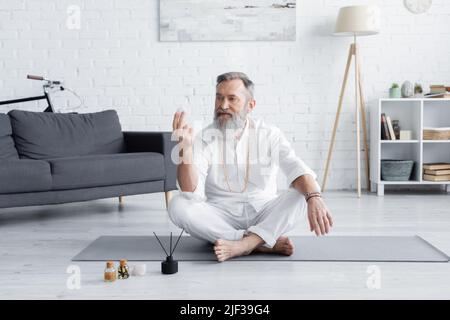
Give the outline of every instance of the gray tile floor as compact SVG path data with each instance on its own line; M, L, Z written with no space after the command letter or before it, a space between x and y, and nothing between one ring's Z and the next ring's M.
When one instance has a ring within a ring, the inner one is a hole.
M126 197L124 207L119 207L117 199L111 199L62 205L7 209L0 209L0 299L45 299L49 298L78 299L316 299L450 299L450 263L395 263L277 262L180 262L178 274L170 276L161 275L159 262L147 262L147 275L104 284L103 279L104 262L72 262L71 258L100 235L146 235L154 231L161 234L179 230L169 222L165 209L163 193L150 195ZM335 218L334 235L419 235L450 255L450 195L438 192L423 194L418 192L386 194L385 198L366 193L360 200L356 198L354 192L330 192L325 194L325 198ZM71 275L66 270L72 265L79 266L81 273L79 289L71 289ZM309 234L305 220L292 234ZM379 270L380 288L374 288L370 284L376 274Z

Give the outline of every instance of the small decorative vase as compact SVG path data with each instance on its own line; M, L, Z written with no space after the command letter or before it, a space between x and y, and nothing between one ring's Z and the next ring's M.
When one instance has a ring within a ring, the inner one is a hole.
M403 98L409 98L413 96L414 94L414 86L410 81L406 81L402 84L401 93Z
M390 88L389 91L389 98L401 98L401 91L399 87L394 87L396 88Z
M392 124L395 136L397 140L400 140L400 129L399 120L392 120Z

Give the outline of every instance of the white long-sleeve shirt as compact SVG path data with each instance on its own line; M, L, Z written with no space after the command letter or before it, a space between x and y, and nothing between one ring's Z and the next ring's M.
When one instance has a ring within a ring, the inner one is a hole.
M277 189L277 173L280 168L287 178L288 186L297 178L302 175L309 174L316 180L316 174L299 158L281 131L276 127L267 125L261 120L254 120L249 118L239 139L232 136L226 138L231 143L224 143L223 134L211 124L196 135L193 150L193 157L198 176L198 184L193 192L183 192L189 197L208 202L217 206L221 207L238 216L242 215L245 204L250 204L256 211L260 211L266 203L276 197ZM244 191L247 160L249 154L249 161L248 184ZM224 167L226 165L227 180ZM316 182L318 191L320 186Z

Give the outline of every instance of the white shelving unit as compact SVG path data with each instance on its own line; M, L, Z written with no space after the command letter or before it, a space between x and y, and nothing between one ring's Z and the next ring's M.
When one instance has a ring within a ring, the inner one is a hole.
M413 185L417 184L426 185L445 185L447 192L449 189L450 181L435 182L423 180L422 166L424 163L441 162L450 162L450 140L423 140L423 127L450 127L450 99L431 99L417 98L403 99L379 99L378 105L373 105L370 111L370 141L371 191L376 192L380 196L384 195L384 185ZM385 181L381 179L381 159L414 160L414 166L410 181ZM383 112L393 120L399 120L401 130L412 130L412 140L381 140L381 124L380 120Z

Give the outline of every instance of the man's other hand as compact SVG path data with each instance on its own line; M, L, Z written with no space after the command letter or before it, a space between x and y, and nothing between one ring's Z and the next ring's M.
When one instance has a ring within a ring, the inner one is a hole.
M314 197L309 199L307 203L308 209L308 218L310 226L310 231L315 232L317 236L324 235L330 232L330 230L333 225L333 220L331 214L325 204L321 197Z

